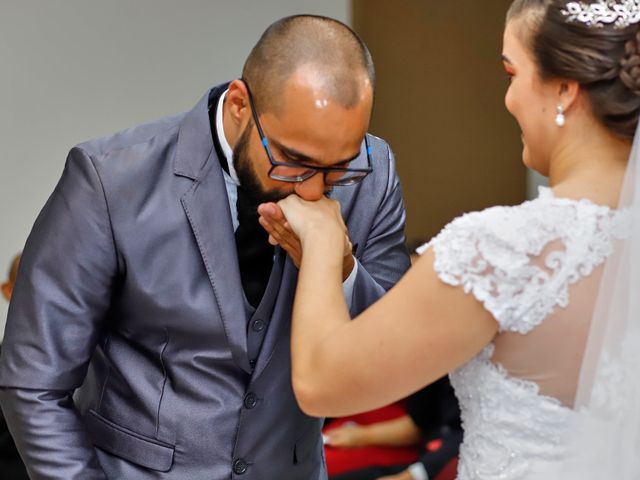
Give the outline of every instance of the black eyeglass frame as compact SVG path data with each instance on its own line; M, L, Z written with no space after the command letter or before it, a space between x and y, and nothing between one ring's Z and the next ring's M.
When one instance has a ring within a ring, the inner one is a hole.
M323 173L323 179L325 184L329 186L347 186L354 185L360 182L369 174L373 171L372 162L372 151L366 133L364 139L368 165L366 168L332 167L323 167L300 163L280 162L274 159L266 136L259 121L257 112L253 101L253 97L249 86L246 80L241 79L245 85L248 95L253 118L264 149L271 164L271 167L268 173L269 177L275 180L293 183L301 183L311 178L319 173ZM273 171L278 167L303 168L310 170L302 175L288 177L286 176L274 175ZM361 174L361 176L351 177L342 182L340 180L334 181L328 179L327 175L331 173L345 173Z

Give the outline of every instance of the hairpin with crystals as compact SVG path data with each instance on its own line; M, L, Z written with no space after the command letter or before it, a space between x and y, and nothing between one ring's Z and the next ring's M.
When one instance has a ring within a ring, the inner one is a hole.
M567 22L575 22L582 23L590 27L602 27L606 25L613 25L614 28L623 29L640 22L640 0L598 0L597 2L591 3L586 3L582 1L574 1L567 3L565 8L560 12L567 18Z

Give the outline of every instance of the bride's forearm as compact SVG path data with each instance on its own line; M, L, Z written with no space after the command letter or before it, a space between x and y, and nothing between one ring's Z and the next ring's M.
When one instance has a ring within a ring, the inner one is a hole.
M313 413L315 403L322 402L320 390L330 382L334 360L329 351L334 337L339 334L340 327L348 323L350 318L342 287L344 236L322 232L321 235L314 236L303 245L303 254L293 312L292 339L291 338L293 387L301 407L309 413Z

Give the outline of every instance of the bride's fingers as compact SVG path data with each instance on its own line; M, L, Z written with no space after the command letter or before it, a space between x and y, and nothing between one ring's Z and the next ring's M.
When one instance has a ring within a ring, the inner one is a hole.
M283 225L285 229L293 233L295 233L291 226L290 225L288 221L285 221Z
M272 204L262 204L258 209L258 213L263 217L271 224L275 227L277 225L294 234L295 233L293 229L287 220L282 210L278 205Z
M283 237L294 237L297 241L297 236L287 221L283 218L282 220L278 221L270 221L271 226L277 233Z

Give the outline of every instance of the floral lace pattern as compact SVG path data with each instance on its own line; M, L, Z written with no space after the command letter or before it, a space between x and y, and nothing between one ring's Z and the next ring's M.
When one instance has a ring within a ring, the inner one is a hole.
M640 396L637 367L640 363L640 352L634 347L640 343L637 332L623 340L621 350L614 353L608 351L604 352L595 382L598 387L593 390L592 412L594 412L605 421L612 418L617 425L622 423L636 417L637 405L632 401Z
M495 207L479 212L464 215L451 222L437 237L420 249L420 253L432 246L435 254L435 269L441 281L454 286L462 286L467 293L472 293L496 319L500 331L526 334L541 324L555 309L569 305L569 286L590 275L613 252L613 239L625 237L625 213L594 204L586 200L576 201L554 197L550 189L541 188L539 198L514 207ZM495 347L491 343L476 357L449 375L460 402L465 436L460 452L458 480L479 479L524 479L538 467L562 457L561 439L574 411L556 399L540 394L537 384L512 377L498 365L490 361Z
M511 377L500 367L490 360L493 353L493 345L489 345L481 354L449 376L460 403L465 440L461 446L458 473L458 480L483 479L524 479L535 464L553 461L562 458L561 439L572 411L553 398L540 395L536 384Z

